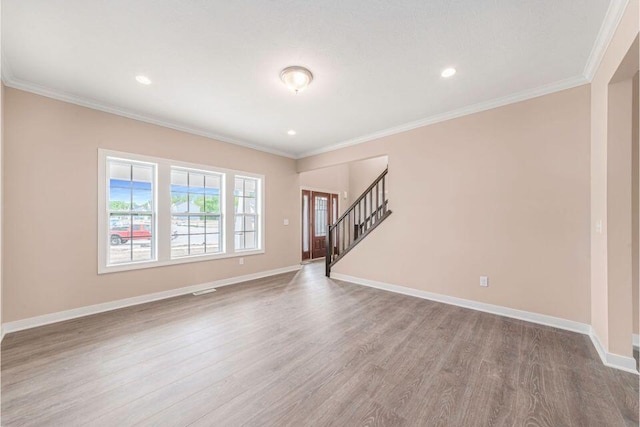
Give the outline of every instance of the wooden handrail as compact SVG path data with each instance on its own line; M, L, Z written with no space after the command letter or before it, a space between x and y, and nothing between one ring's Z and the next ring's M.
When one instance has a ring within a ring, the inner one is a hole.
M367 235L392 213L387 209L388 203L386 196L386 176L389 169L385 169L342 215L333 224L329 224L326 240L326 275L330 278L331 267L359 243ZM382 189L382 195L379 194Z
M355 206L359 204L366 195L381 181L383 177L387 175L388 171L387 167L374 181L358 198L336 221L333 225L330 225L330 227L334 227L346 217L350 212L354 210ZM383 199L385 196L383 194Z

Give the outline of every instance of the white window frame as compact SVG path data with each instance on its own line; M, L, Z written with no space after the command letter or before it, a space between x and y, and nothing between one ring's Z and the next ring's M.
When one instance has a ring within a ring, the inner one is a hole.
M265 223L266 215L264 195L265 191L265 176L260 174L174 160L98 148L98 274L102 274L156 267L254 255L265 253ZM125 161L155 164L154 196L155 206L155 233L153 253L156 255L154 260L108 265L109 238L108 227L109 220L108 211L108 194L109 172L107 165L107 158L115 158ZM222 253L195 255L171 259L171 168L187 169L222 175L222 195L221 206L223 242ZM235 214L233 210L234 185L236 175L240 177L250 177L258 180L257 208L258 212L258 248L251 250L236 250L234 246L234 224Z
M184 216L188 217L197 216L214 216L218 215L220 218L220 227L219 234L221 235L220 246L220 252L209 254L192 254L181 256L172 257L173 260L212 255L213 256L223 254L225 253L227 248L226 239L225 215L226 197L227 199L225 184L226 174L219 172L210 170L187 168L173 164L171 166L171 171L179 171L189 173L197 173L205 175L205 181L207 176L218 176L220 179L220 194L219 207L220 211L218 214L212 213L199 213L187 212L183 213L177 212L171 212L171 217L176 216ZM189 231L189 239L191 238L190 229Z
M248 175L236 174L234 177L233 187L234 191L234 198L235 196L235 178L246 179L257 179L256 194L256 214L250 214L244 213L236 215L235 210L231 213L234 218L234 225L231 230L234 235L233 243L235 252L244 254L252 252L257 249L241 249L235 248L235 220L236 216L241 215L243 216L243 225L244 223L244 217L248 215L252 215L256 217L257 230L256 231L256 242L259 250L262 246L262 242L263 226L262 221L263 211L262 196L263 192L261 186L262 181L254 176Z

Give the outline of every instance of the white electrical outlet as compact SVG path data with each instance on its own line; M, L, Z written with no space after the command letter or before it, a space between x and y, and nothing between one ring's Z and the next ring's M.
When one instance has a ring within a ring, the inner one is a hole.
M242 265L244 264L244 258L239 258L239 264Z
M488 276L480 276L480 286L484 287L488 287Z
M283 221L283 225L286 226L290 225L289 224L289 220L285 218Z

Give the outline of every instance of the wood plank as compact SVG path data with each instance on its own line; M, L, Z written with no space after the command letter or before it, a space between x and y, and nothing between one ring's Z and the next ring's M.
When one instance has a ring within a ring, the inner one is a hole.
M2 422L7 426L65 425L117 426L236 425L323 425L590 426L638 425L638 376L603 367L589 339L582 335L324 278L322 263L310 263L297 273L290 273L223 288L202 297L182 296L8 335L2 345Z

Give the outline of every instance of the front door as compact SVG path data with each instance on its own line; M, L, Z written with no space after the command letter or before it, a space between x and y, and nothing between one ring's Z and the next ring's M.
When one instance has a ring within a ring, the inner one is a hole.
M329 193L304 190L302 192L302 235L303 239L302 246L302 259L313 259L325 257L326 253L326 241L329 224L333 222L338 211L337 206L338 196Z

